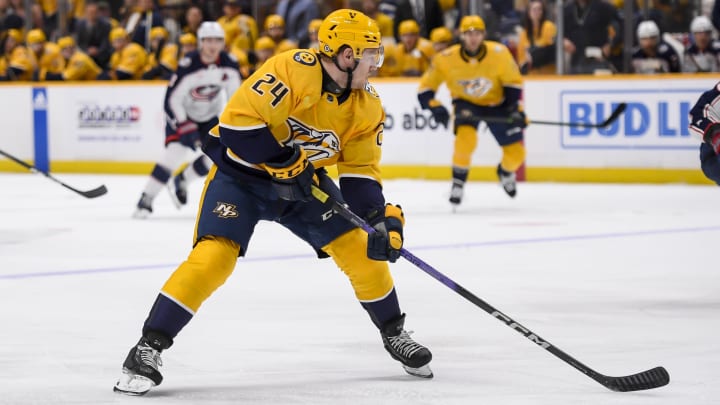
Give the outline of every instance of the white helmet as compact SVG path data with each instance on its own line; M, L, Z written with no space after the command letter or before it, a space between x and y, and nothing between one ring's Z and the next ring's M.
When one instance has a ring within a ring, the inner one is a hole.
M637 35L638 39L642 39L654 37L659 37L660 33L659 29L657 25L654 21L648 20L650 21L644 21L639 24L637 28Z
M225 33L222 27L218 22L211 21L207 21L202 23L199 27L197 31L197 40L198 44L201 44L204 38L218 38L225 39Z
M690 33L703 32L713 32L713 26L709 18L703 15L701 15L694 18L691 23L690 28Z

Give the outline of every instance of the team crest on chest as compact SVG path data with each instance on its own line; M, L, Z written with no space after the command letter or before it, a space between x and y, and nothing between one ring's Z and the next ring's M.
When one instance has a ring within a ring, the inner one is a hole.
M472 97L481 97L488 93L492 87L492 82L482 77L478 78L466 80L459 80L458 82L463 89L464 93Z
M290 139L287 145L299 145L305 150L308 156L308 160L313 161L330 158L340 151L340 141L338 136L331 130L317 130L290 116L287 121L290 128Z

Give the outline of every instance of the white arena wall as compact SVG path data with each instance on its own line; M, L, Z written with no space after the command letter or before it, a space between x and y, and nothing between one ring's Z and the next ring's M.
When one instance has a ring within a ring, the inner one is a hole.
M523 175L530 181L646 182L680 182L710 184L700 173L698 157L699 137L688 131L688 112L699 95L718 81L718 76L679 75L653 76L620 75L604 77L585 76L529 78L525 81L524 101L527 116L536 121L585 122L601 122L618 102L628 102L628 110L614 124L605 129L589 130L553 125L530 125L526 131L527 160ZM137 82L120 84L94 82L86 84L74 84L0 85L0 120L6 129L0 133L0 149L54 172L109 173L147 173L162 152L164 140L163 103L165 84L161 82ZM453 133L431 121L429 112L421 110L416 97L417 79L373 79L373 83L383 100L387 115L383 149L383 167L386 177L450 179ZM481 124L479 145L474 157L471 179L494 180L494 168L500 160L500 148ZM23 171L22 167L0 157L0 171ZM448 92L442 87L437 96L450 107Z

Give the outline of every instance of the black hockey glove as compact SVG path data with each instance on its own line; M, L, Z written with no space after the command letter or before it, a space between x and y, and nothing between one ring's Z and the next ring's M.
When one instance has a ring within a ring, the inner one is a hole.
M516 109L515 110L510 112L508 119L509 119L511 125L516 126L517 126L523 129L527 127L527 118L524 112L523 112Z
M447 109L441 104L436 106L430 107L430 110L435 121L439 124L442 124L446 128L448 127L449 119L449 113Z
M368 242L367 255L370 259L382 261L386 260L394 263L400 256L400 250L403 244L403 235L404 217L401 206L397 205L387 204L384 209L375 210L369 214L367 219L369 224L375 229L374 233L368 235Z
M704 142L712 147L716 154L720 154L720 122L714 122L707 127L704 132L703 137Z
M297 145L294 144L292 154L286 161L280 163L270 162L264 164L265 168L271 176L272 184L280 199L291 201L311 201L313 197L311 190L312 183L317 183L314 166L308 161L306 151Z

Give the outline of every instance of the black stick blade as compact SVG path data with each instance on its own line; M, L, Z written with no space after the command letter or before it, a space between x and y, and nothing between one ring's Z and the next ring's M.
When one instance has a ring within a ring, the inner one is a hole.
M103 195L107 193L107 189L105 185L101 185L101 186L91 190L81 192L82 195L88 198L95 198Z
M624 112L627 107L627 103L620 103L607 119L602 123L599 126L602 128L606 127L610 125L619 118L620 115Z
M601 382L603 385L611 390L619 392L626 392L653 389L667 385L671 379L666 369L661 366L632 375L619 377L606 377Z

